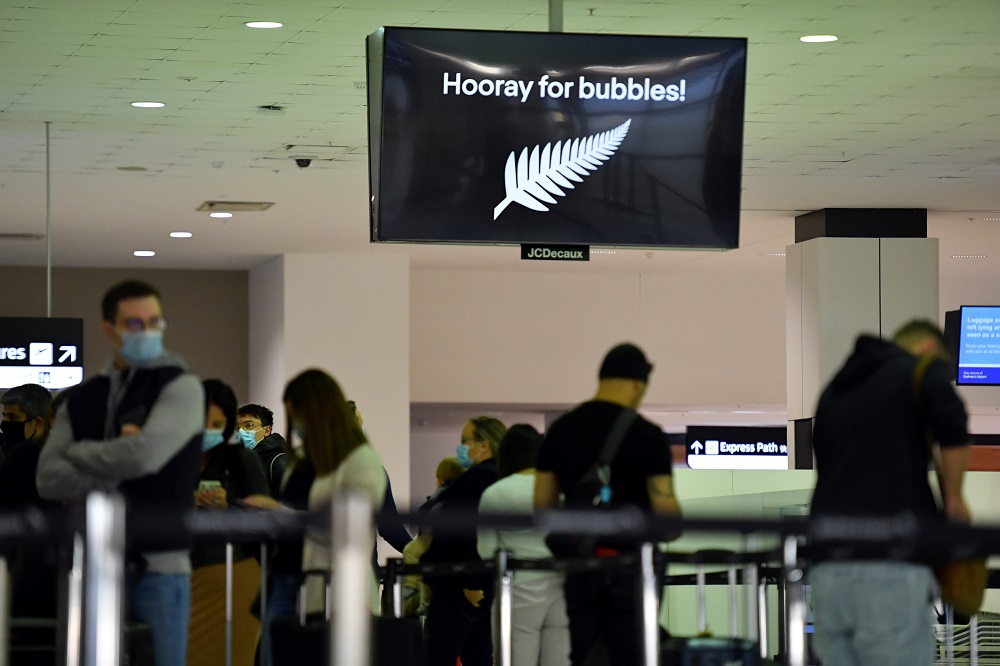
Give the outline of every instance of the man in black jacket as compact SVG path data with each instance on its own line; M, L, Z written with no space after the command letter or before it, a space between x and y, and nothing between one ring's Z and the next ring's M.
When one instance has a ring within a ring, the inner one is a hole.
M238 409L237 416L238 433L242 443L246 448L254 451L259 457L267 477L271 496L277 499L287 463L285 451L285 441L282 436L273 430L273 411L263 406L255 404L247 404Z
M493 577L489 574L470 574L457 576L424 577L432 593L426 624L428 655L428 666L453 666L460 656L463 666L493 666L490 612L493 595ZM457 452L459 461L468 469L441 494L439 505L441 518L451 514L464 514L465 518L477 509L482 492L497 479L495 456L507 428L493 417L480 416L465 423ZM467 562L479 559L476 527L471 524L461 534L433 535L431 545L421 559L424 563L445 562Z
M931 521L943 518L968 523L969 511L962 494L962 482L969 456L966 409L950 381L943 335L932 322L914 320L901 328L891 342L867 335L859 336L852 353L821 394L816 411L813 439L817 468L817 481L811 504L812 516L895 517ZM863 552L855 560L818 560L810 573L815 629L813 646L825 664L891 665L932 664L935 651L930 603L936 586L929 566L904 560L866 559ZM940 452L938 475L942 506L938 507L927 478L933 440Z

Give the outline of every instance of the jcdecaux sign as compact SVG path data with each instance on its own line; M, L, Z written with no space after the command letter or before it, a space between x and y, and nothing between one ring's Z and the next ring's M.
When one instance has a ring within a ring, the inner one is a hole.
M553 245L521 244L521 260L576 261L589 261L589 246L575 245Z

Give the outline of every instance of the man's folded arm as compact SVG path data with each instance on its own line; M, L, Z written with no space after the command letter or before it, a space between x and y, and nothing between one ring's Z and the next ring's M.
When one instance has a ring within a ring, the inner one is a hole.
M81 441L67 450L67 456L74 465L91 474L124 480L137 478L160 471L204 426L204 391L200 381L194 374L184 373L169 383L161 391L138 434L121 436L99 441Z

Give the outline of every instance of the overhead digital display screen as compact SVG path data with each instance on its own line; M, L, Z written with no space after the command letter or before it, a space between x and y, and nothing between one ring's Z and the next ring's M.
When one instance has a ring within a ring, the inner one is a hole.
M961 385L993 386L1000 385L1000 306L961 306L958 326L957 371L956 384Z
M83 345L83 318L26 318L0 317L0 391L24 384L35 383L51 390L62 389L81 383L83 379L82 349Z
M474 31L385 27L368 37L371 218L372 241L597 245L728 249L738 247L746 56L746 39Z

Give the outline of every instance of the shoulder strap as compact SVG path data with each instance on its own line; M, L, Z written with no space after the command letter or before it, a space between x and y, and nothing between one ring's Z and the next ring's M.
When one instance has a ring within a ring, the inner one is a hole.
M273 457L270 463L268 473L269 480L273 480L273 467L275 463L278 458L285 455L284 451L279 453Z
M623 412L618 416L611 429L597 458L596 463L599 466L608 465L614 458L623 440L624 436L630 427L632 423L638 415L634 409L629 408L625 408Z

